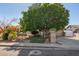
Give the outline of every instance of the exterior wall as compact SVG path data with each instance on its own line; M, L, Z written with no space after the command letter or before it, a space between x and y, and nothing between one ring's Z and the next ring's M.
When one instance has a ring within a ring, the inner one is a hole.
M63 36L64 33L63 30L60 30L56 32L56 36L59 36L57 37L62 36Z
M56 36L59 37L59 36L63 36L64 33L63 30L60 30L56 32ZM43 32L40 32L41 35L43 35ZM51 32L51 31L50 30L50 32Z

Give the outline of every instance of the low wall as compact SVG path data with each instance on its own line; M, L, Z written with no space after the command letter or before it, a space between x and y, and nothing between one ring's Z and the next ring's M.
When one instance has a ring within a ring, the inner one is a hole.
M60 30L56 32L56 36L58 37L63 36L64 33L63 30ZM43 35L43 32L40 32L41 35ZM50 32L51 32L51 31L50 30Z
M56 36L58 37L63 36L64 33L63 30L60 30L56 32Z

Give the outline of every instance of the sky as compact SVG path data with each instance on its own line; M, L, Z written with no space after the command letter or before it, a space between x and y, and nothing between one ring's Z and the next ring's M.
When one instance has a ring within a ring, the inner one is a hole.
M69 11L70 15L69 20L69 24L75 25L79 25L79 3L69 3L71 4L67 3L63 5L66 7L64 8L67 8L70 12Z
M21 16L22 15L21 12L29 9L27 8L33 4L25 3L15 3L17 4L13 3L0 3L0 19L1 21L5 20L7 23L9 19L10 21L11 19L16 18L18 20L16 21L15 21L11 24L16 24ZM65 2L64 7L70 11L69 14L70 12L70 18L69 16L70 21L69 19L69 24L75 25L79 25L79 4L77 3L66 3ZM8 20L7 21L7 19L8 19Z
M22 14L21 15L22 11L28 10L28 8L31 4L26 3L28 4L20 3L3 3L1 4L0 2L0 20L2 21L6 20L4 21L7 22L13 19L14 18L18 20L11 23L13 24L17 24L17 23L20 18Z

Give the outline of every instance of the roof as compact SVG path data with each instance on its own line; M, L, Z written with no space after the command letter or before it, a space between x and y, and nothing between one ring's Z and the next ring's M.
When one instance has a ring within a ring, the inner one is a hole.
M15 26L8 26L8 29L15 30L18 28Z
M76 31L74 30L79 29L79 25L69 25L64 28L66 29L71 28L73 32L74 31Z

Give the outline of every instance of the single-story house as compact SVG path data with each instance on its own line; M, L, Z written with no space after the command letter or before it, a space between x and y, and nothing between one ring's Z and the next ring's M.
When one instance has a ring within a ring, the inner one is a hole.
M70 25L66 26L65 30L70 29L75 33L78 33L79 31L79 25Z

